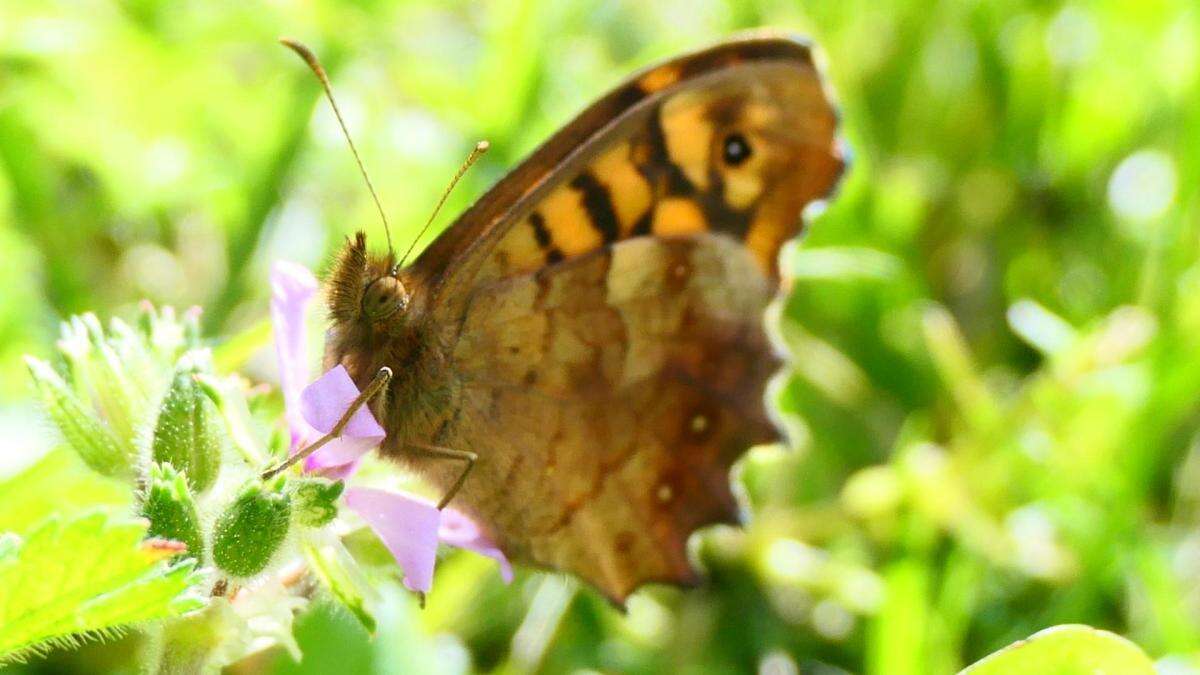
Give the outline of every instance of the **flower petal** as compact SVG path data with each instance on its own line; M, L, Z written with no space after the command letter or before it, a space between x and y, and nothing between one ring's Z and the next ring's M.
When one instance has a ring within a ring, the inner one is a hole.
M320 434L330 433L361 392L354 383L343 366L338 365L323 375L302 391L299 406L304 422ZM385 436L385 432L375 419L367 406L362 406L354 414L340 436L320 449L306 460L306 470L316 471L341 467L353 463L379 444ZM345 473L351 473L354 467L341 469Z
M300 409L305 421L322 433L330 433L341 418L361 392L350 377L344 366L338 365L327 372L303 390L300 399ZM375 419L367 406L362 406L356 411L343 431L342 436L348 438L372 439L377 443L383 439L385 432Z
M482 531L476 523L464 514L452 509L443 509L438 536L445 543L463 549L469 550L494 559L499 563L502 578L507 583L511 583L513 576L512 566L505 555Z
M293 450L301 443L315 439L305 438L309 432L300 414L299 402L301 391L309 377L305 321L308 308L318 287L317 280L308 269L299 264L278 260L273 265L270 273L271 295L270 308L281 390L285 401L285 415L291 432Z
M305 459L304 466L304 473L315 473L332 480L346 480L358 470L361 458L342 463L336 463L325 456L325 451L328 446L322 448ZM344 455L341 450L331 450L335 460ZM339 442L334 440L330 445Z
M345 504L362 517L390 551L405 574L404 585L412 591L428 592L431 588L438 543L438 534L441 513L432 504L412 498L403 494L368 488L349 488L345 494Z

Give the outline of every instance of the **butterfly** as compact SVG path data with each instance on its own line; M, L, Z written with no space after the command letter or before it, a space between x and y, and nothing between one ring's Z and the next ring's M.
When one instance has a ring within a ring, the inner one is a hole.
M577 574L618 604L645 582L691 584L699 580L687 557L687 537L700 526L736 520L737 507L728 476L731 465L749 446L778 438L763 400L767 382L780 366L763 326L763 311L779 287L778 251L799 230L805 207L830 195L844 169L837 115L806 42L778 34L755 33L644 69L587 108L484 195L408 265L399 265L393 252L372 252L361 232L343 247L329 273L325 368L341 365L372 398L369 406L389 433L380 451L453 497L453 505L476 520L512 561Z

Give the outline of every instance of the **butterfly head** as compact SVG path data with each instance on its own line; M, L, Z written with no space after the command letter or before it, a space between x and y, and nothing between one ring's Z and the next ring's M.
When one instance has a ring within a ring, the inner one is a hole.
M353 377L366 376L380 365L367 360L385 357L392 351L391 346L405 333L412 295L398 271L392 253L370 254L366 248L365 234L359 232L354 239L346 242L330 271L327 280L327 297L330 325L326 340L325 367L343 364Z

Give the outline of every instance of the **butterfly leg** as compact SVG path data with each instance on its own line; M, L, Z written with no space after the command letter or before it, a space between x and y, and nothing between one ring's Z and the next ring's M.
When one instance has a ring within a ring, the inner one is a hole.
M479 456L473 452L417 443L409 443L409 445L426 456L439 459L455 460L465 462L465 467L445 495L437 505L437 509L440 510L447 506L463 485L467 477L473 468Z
M389 367L382 367L371 382L352 402L334 426L331 431L293 455L279 465L264 472L261 477L263 481L271 478L311 455L325 445L340 436L356 412L384 389L392 377L393 373Z

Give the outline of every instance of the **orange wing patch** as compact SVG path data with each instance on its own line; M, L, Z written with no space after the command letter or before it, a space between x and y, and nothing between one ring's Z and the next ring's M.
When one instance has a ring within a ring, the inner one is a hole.
M702 232L707 229L707 222L703 213L695 200L686 198L669 198L660 202L655 209L652 225L652 232L657 235L668 236L688 234Z
M638 80L638 85L643 92L650 94L660 91L678 82L681 76L681 70L677 65L669 64L654 69L648 72Z
M496 265L502 269L536 269L544 265L548 260L549 235L545 230L543 225L539 227L534 225L541 216L532 215L518 225L514 226L508 234L498 245L493 255Z
M714 126L708 115L710 111L708 97L703 92L683 92L665 101L662 107L661 123L669 160L685 174L693 186L702 191L709 190L709 175L710 159L713 153Z
M599 247L603 242L601 235L592 224L587 211L584 206L582 193L569 184L562 186L555 190L539 205L531 218L536 224L538 215L550 236L550 243L566 257L571 257Z
M638 222L652 206L652 197L651 186L639 171L631 156L631 144L624 143L601 155L593 163L589 171L607 188L620 226L620 233L622 238L630 236Z
M496 278L531 272L630 237L694 235L705 232L729 234L747 245L769 276L776 276L776 257L782 243L798 232L803 206L827 193L840 175L841 163L834 141L836 118L826 101L815 73L784 66L764 66L757 78L732 78L691 87L678 69L667 66L647 72L636 83L644 91L660 92L662 102L642 112L622 138L597 151L587 163L567 173L498 244L488 276Z

